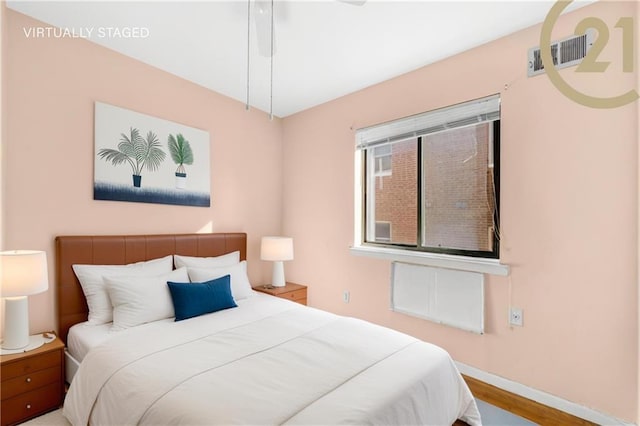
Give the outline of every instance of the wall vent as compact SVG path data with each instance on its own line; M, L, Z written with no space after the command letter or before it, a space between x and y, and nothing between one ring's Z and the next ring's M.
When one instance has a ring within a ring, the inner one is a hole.
M593 44L595 32L591 30L582 35L569 37L562 40L556 41L551 44L551 52L554 65L559 69L577 65L582 61ZM544 67L541 56L540 47L530 48L528 52L528 76L530 77L544 73Z

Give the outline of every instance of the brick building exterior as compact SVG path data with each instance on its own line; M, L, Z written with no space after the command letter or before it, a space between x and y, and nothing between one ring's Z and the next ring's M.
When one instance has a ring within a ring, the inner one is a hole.
M430 247L442 247L468 250L491 251L493 246L493 212L495 207L492 177L493 171L489 153L491 132L491 122L478 125L460 128L423 137L423 189L424 193L423 222L427 230L424 243ZM415 245L417 240L417 139L392 144L390 170L378 171L375 186L375 222L385 226L390 223L390 242Z

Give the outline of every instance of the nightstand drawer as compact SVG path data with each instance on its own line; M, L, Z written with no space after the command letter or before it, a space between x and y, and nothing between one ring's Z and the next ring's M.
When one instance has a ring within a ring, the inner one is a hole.
M47 369L38 371L11 379L2 382L2 393L1 397L3 401L16 395L34 390L51 383L55 383L61 381L61 374L59 366L57 366Z
M3 382L9 379L32 373L33 372L53 367L58 366L62 363L60 351L52 351L35 356L31 356L15 362L10 362L2 365L0 372L1 378Z
M307 296L307 289L299 289L301 290L290 291L292 292L283 293L277 296L279 297L299 302L299 301L306 300Z
M62 402L61 385L60 381L54 383L24 394L8 399L2 401L1 410L1 415L2 425L12 424L45 412L60 406Z

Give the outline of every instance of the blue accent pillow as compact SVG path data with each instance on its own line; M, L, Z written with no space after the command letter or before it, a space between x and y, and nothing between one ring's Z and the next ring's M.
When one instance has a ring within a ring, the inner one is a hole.
M167 282L171 295L175 312L175 321L178 321L229 308L238 307L232 296L230 282L230 274L216 279L200 283L185 283Z

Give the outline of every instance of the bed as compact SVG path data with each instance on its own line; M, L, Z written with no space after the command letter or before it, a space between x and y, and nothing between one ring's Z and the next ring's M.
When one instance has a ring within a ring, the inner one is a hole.
M450 357L443 349L401 333L360 320L336 315L257 292L238 297L234 282L241 282L234 273L215 279L224 282L233 294L232 306L179 321L164 318L117 330L112 329L119 320L114 300L113 323L89 324L89 307L73 265L127 265L175 255L197 258L219 258L235 253L246 269L246 234L240 233L122 236L61 236L56 238L56 271L59 335L70 351L67 366L73 374L62 412L72 424L379 424L417 424L452 425L458 418L470 425L481 425L481 420L474 399ZM105 277L105 281L123 286L129 282ZM176 318L182 315L182 308L174 298ZM147 278L130 281L134 289ZM170 273L177 276L183 268L176 268ZM190 289L189 284L174 284Z

